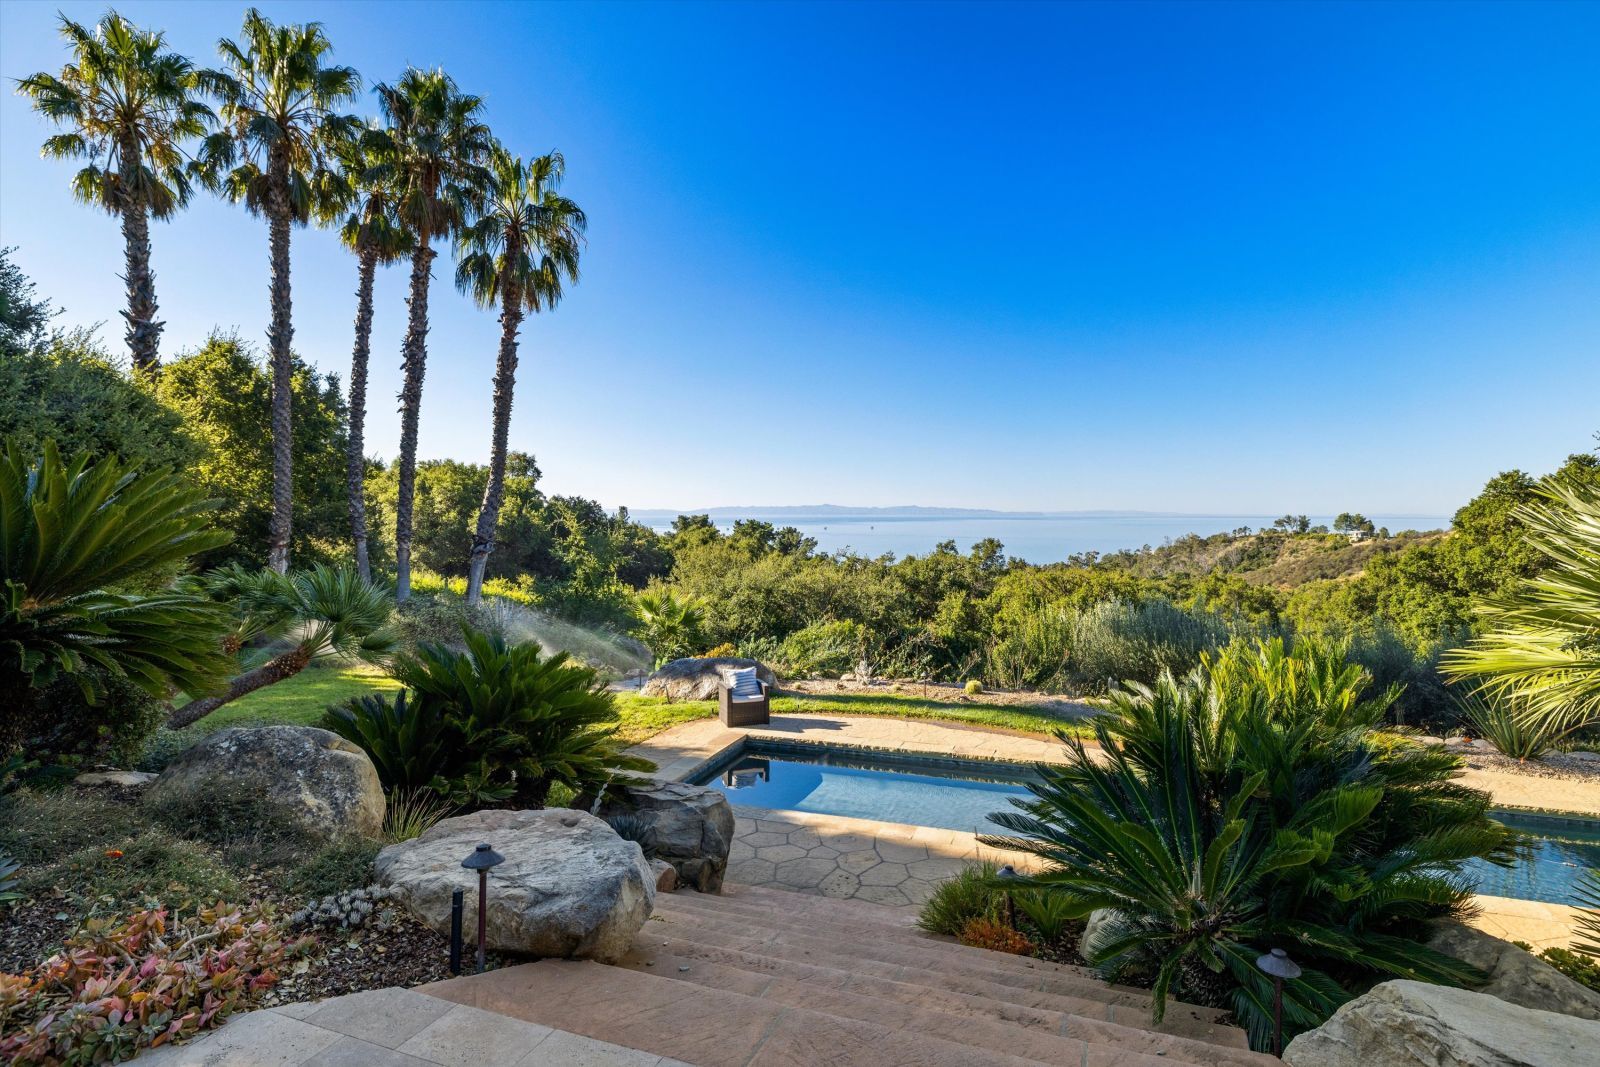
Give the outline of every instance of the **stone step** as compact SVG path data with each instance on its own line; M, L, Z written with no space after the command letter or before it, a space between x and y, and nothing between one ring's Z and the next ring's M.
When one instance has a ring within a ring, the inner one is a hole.
M1091 1000L1142 1010L1148 1018L1151 1000L1146 990L1113 986L1082 970L1033 959L969 948L953 942L922 938L920 945L838 934L819 922L800 928L719 913L712 897L709 904L685 903L675 895L658 897L656 914L646 933L652 932L657 922L672 923L684 936L704 942L813 962L824 960L845 969L878 965L986 981L990 985ZM1210 1024L1225 1014L1219 1010L1169 1001L1166 1026L1178 1027L1190 1020Z
M1189 1036L1151 1032L1146 1015L1130 1026L1112 1021L1111 1007L1092 1001L1082 1002L1083 1014L1020 1005L1015 1002L881 977L670 939L663 942L641 936L639 945L621 965L668 977L976 1045L1055 1062L1068 1062L1084 1042L1099 1054L1122 1050L1208 1067L1258 1067L1271 1059L1233 1046L1229 1028L1208 1025L1203 1033Z
M730 990L590 962L546 960L421 987L432 996L703 1067L1025 1067L1045 1063L1093 1064L1102 1067L1161 1067L1171 1060L1126 1049L1109 1050L1079 1042L1065 1058L1038 1059L798 1006Z

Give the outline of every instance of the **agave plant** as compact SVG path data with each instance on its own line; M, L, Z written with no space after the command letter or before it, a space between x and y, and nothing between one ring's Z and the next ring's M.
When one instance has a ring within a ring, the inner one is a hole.
M1560 719L1527 711L1510 705L1506 700L1473 694L1460 701L1462 719L1476 733L1490 742L1501 754L1519 760L1537 759L1550 749L1564 736L1572 731L1564 726Z
M5 854L0 852L0 903L7 903L22 899L24 895L17 887L19 883L20 864Z
M331 656L380 663L393 651L396 641L387 625L393 610L388 586L363 580L353 568L320 566L285 576L270 570L256 572L237 565L217 570L196 584L218 601L233 607L235 624L224 645L233 653L251 641L292 634L291 648L232 678L222 692L192 700L173 712L167 724L174 729L190 725L232 700L300 673L316 658Z
M0 690L7 695L0 723L0 759L9 754L23 734L35 697L64 674L78 680L92 700L99 696L90 667L127 679L160 698L176 686L200 692L224 677L228 664L218 639L226 624L226 613L202 595L170 587L142 595L121 590L228 542L230 535L210 528L205 499L172 474L140 474L110 457L93 463L85 453L65 462L49 440L37 455L11 440L0 454Z
M1166 675L1153 687L1133 686L1114 697L1112 712L1093 721L1099 752L1068 736L1069 764L1042 768L1031 798L992 818L1015 836L989 843L1034 852L1047 862L1030 884L1065 898L1081 917L1098 912L1083 945L1089 960L1109 975L1137 973L1151 980L1158 1020L1169 995L1233 1008L1259 1049L1270 1040L1273 993L1254 960L1269 948L1284 947L1302 964L1304 974L1284 986L1284 1025L1289 1034L1318 1025L1342 1003L1374 981L1394 977L1461 985L1482 980L1480 972L1423 945L1428 920L1456 915L1469 905L1472 887L1460 871L1473 856L1509 863L1511 835L1488 816L1488 796L1450 783L1460 759L1420 746L1384 742L1372 733L1397 694L1370 695L1366 673L1345 663L1340 647L1303 642L1292 651L1274 641L1233 645L1180 682Z

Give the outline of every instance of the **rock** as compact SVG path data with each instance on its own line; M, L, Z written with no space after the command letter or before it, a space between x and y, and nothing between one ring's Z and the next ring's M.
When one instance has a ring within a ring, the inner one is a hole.
M1600 752L1585 750L1575 750L1566 753L1567 759L1589 762L1595 762L1600 763Z
M650 860L650 866L655 876L655 886L658 893L675 891L678 883L678 878L676 870L670 863L660 859Z
M1489 975L1489 982L1478 991L1521 1006L1600 1021L1600 993L1589 989L1567 977L1548 964L1511 943L1460 923L1441 923L1428 944L1431 948L1476 967Z
M249 729L224 729L186 749L162 772L146 796L152 804L181 793L207 793L259 787L265 799L293 812L309 829L322 834L352 833L375 837L382 829L386 803L376 769L361 748L329 731L313 727L281 725Z
M727 681L726 676L731 670L755 667L759 678L771 687L777 687L777 678L769 668L755 660L730 657L692 657L674 660L667 663L649 677L641 688L641 695L664 697L672 701L691 701L716 699L720 687Z
M1113 932L1112 927L1122 914L1114 909L1100 908L1090 913L1079 941L1080 955L1089 960L1101 941Z
M128 770L113 770L100 772L90 772L79 774L72 784L83 787L111 787L131 789L142 789L157 780L158 775L154 773Z
M480 842L489 842L506 860L488 874L487 945L491 950L545 957L588 958L610 963L625 955L653 908L656 878L637 843L623 840L600 819L568 808L525 811L487 810L441 821L417 838L384 848L375 861L376 880L395 889L400 900L425 924L444 935L449 932L452 889L467 889L466 928L476 930L477 876L459 866Z
M704 893L720 893L735 830L735 818L725 795L711 788L667 781L655 781L642 785L613 785L595 814L606 819L622 814L642 813L651 820L651 842L654 856L671 864L677 870L678 882ZM593 796L581 796L572 804L576 809L594 811Z
M1321 1027L1297 1036L1286 1048L1283 1063L1292 1067L1592 1067L1600 1041L1600 1023L1519 1006L1482 993L1410 981L1388 981L1343 1006Z

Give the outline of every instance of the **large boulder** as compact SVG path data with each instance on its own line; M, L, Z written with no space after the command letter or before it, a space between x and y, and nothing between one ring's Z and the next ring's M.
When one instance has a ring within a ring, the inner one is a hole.
M313 727L281 725L247 729L224 729L186 749L164 770L146 793L147 802L157 804L185 793L205 797L244 789L259 790L264 799L292 813L310 830L321 835L358 834L375 837L382 829L386 803L378 775L369 757L359 747L329 731Z
M1600 1044L1600 1023L1524 1007L1481 993L1411 981L1385 981L1366 994L1345 1004L1321 1027L1297 1036L1286 1048L1283 1063L1293 1067L1593 1067Z
M670 661L650 676L641 688L641 695L663 697L671 701L692 701L716 699L720 687L728 681L728 673L734 670L753 667L757 669L757 676L770 687L777 687L777 677L767 666L755 660L731 657L689 657Z
M1474 966L1488 974L1489 982L1477 990L1517 1005L1600 1021L1600 994L1570 979L1548 964L1513 944L1463 924L1451 922L1441 924L1428 944L1433 949Z
M541 810L487 810L441 821L419 837L382 849L375 862L377 880L395 889L401 901L425 924L444 935L449 933L452 890L466 889L466 929L476 929L477 876L460 865L481 841L490 843L506 860L489 873L486 943L491 950L543 957L587 958L612 963L624 956L653 909L656 879L638 844L621 839L604 821L574 809L557 808Z
M653 856L672 865L678 876L678 884L692 887L703 893L720 893L735 831L735 818L725 795L714 789L679 782L657 781L641 785L611 786L597 809L591 797L579 797L573 805L608 819L621 814L640 814L649 821Z

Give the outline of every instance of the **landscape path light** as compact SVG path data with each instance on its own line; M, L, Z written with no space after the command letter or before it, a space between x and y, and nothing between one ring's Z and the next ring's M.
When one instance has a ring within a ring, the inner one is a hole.
M1274 990L1274 1045L1275 1055L1281 1058L1283 1053L1282 1028L1282 1014L1283 984L1285 980L1297 978L1302 974L1302 969L1280 948L1272 948L1270 952L1259 957L1256 962L1258 969L1272 977Z
M460 862L463 868L477 872L479 881L477 921L477 973L483 973L486 965L486 908L488 871L506 861L505 857L494 851L489 843L479 843L473 853Z
M996 873L996 877L1005 884L1003 892L1005 900L1007 923L1010 928L1016 930L1015 906L1011 884L1020 878L1013 865L1009 864L1003 864Z

